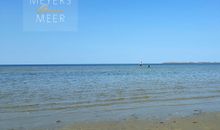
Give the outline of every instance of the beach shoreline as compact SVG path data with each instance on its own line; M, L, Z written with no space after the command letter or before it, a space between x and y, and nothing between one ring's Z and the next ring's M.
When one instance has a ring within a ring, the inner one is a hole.
M220 112L211 112L209 113L201 113L201 114L184 117L178 117L172 118L165 120L145 120L133 119L116 122L118 121L115 121L91 122L77 123L73 125L66 126L60 129L61 130L219 130L220 128Z
M0 130L7 130L72 130L76 129L85 130L118 130L131 130L135 129L142 130L148 129L155 130L170 130L175 129L189 130L204 129L209 130L213 129L219 130L220 126L217 124L220 120L219 114L212 114L210 113L220 112L220 65L216 64L211 66L209 65L154 65L149 68L145 66L140 67L136 65L88 66L10 66L0 66L0 86L1 90L0 95L0 110L1 114L0 119ZM187 119L191 117L196 120Z

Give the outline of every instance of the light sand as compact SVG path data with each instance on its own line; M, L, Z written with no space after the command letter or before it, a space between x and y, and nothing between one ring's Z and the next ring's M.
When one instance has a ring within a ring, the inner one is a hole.
M63 130L220 130L220 113L204 113L202 114L190 117L178 118L174 118L167 121L153 121L135 120L131 120L119 122L107 122L91 123L87 123L75 124L75 125L60 129Z

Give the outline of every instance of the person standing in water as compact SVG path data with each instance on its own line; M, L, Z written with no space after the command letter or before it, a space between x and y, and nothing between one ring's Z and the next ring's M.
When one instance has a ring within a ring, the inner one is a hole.
M143 66L143 62L141 60L140 66Z

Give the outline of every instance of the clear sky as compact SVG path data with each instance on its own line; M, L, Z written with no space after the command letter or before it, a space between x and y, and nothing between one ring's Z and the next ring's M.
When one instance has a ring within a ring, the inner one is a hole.
M1 0L0 5L0 64L69 64L100 63L139 63L141 59L145 63L153 63L175 61L179 62L184 61L220 61L220 0L79 0L78 7L78 32L23 32L22 25L22 0Z

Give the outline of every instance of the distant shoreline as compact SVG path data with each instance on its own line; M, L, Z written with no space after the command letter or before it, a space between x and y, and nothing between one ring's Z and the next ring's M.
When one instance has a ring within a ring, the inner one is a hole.
M220 62L163 62L165 63L161 63L164 64L220 64Z

